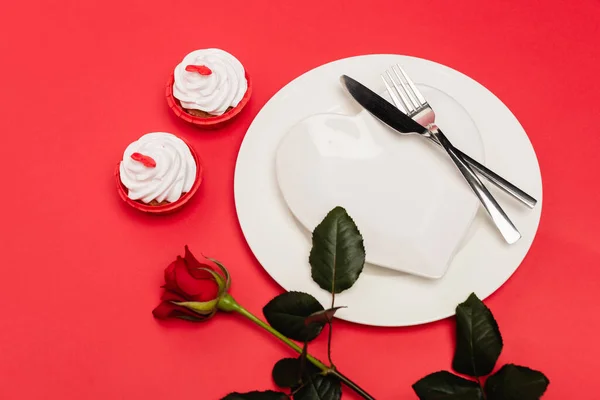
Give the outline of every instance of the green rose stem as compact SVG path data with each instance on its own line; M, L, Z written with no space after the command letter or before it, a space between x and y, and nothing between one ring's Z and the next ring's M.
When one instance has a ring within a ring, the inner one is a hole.
M236 312L240 314L264 329L280 340L298 353L302 354L302 348L266 323L252 314L236 302L234 298L228 294L224 294L219 300L217 306L221 310L227 312ZM326 374L332 375L336 377L353 390L365 399L370 400L375 400L375 399L351 380L336 369L325 364L311 355L307 355L307 359L314 365Z

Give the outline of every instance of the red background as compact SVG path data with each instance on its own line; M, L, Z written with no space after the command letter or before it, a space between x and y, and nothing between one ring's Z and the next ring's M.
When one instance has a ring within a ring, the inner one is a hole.
M600 324L596 307L600 282L598 154L600 139L597 131L600 83L597 72L600 7L598 0L558 1L290 1L106 0L53 2L34 0L0 3L0 106L2 141L0 148L2 221L0 299L0 399L218 399L230 391L270 388L272 363L292 353L262 331L236 316L221 314L208 323L158 322L150 315L159 298L163 269L188 243L193 251L221 259L233 274L232 295L258 316L264 304L282 290L264 271L248 249L237 222L233 198L233 173L238 148L252 119L275 92L298 75L321 64L344 57L369 53L397 53L427 58L455 68L484 84L509 106L526 129L538 154L544 185L543 211L538 235L525 261L511 279L486 301L495 313L506 343L499 363L512 362L543 370L551 380L546 399L588 398L590 372L600 368L597 334ZM385 329L336 322L333 353L339 368L379 399L415 399L410 385L425 374L450 367L453 344L453 319L416 327ZM167 218L146 216L124 205L116 193L112 172L126 145L145 133L159 130L173 132L189 140L205 161L205 181L196 196L182 211ZM164 99L164 85L173 68L188 51L214 46L230 51L242 61L254 78L254 96L232 125L215 132L201 132L173 116ZM323 340L313 350L323 356Z

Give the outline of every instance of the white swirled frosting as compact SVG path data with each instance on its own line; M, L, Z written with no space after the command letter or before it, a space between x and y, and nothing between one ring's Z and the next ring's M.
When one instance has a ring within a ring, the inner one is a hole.
M195 182L197 166L194 158L189 148L184 141L172 134L163 132L152 132L144 135L125 149L120 167L120 180L128 190L128 197L133 200L139 200L147 204L154 200L158 202L166 201L171 202L177 201L182 195L190 190ZM157 166L146 166L143 162L137 161L131 156L136 153L152 158Z
M248 87L244 67L234 56L223 50L212 48L196 50L186 55L182 62L175 67L174 74L173 96L181 102L182 108L200 110L213 115L222 115L228 108L237 106L243 97ZM206 66L213 72L208 75L203 75L194 71L186 71L187 66Z

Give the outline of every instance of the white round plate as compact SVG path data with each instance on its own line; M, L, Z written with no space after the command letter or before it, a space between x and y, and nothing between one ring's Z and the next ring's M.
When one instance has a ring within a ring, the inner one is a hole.
M481 137L486 165L539 200L533 211L491 185L486 184L523 235L521 240L512 245L507 245L480 208L460 249L454 257L445 275L439 279L429 279L367 264L359 279L352 288L336 296L336 305L348 306L335 314L340 319L375 326L409 326L438 320L454 315L456 305L465 300L472 291L483 300L500 287L518 267L532 244L540 219L542 203L542 186L540 170L534 150L524 130L510 110L486 88L469 77L450 68L428 60L398 55L365 55L338 60L318 67L293 80L270 99L254 120L247 132L239 152L235 172L234 191L237 213L241 228L252 251L265 270L285 289L310 293L323 304L330 304L330 294L318 287L311 279L308 257L311 246L311 234L293 216L280 192L275 171L275 155L280 141L296 123L312 115L322 113L358 114L361 110L349 95L343 98L327 94L342 90L339 80L340 75L347 74L380 94L385 90L379 74L395 64L400 64L417 84L430 87L451 97L465 109L475 124Z

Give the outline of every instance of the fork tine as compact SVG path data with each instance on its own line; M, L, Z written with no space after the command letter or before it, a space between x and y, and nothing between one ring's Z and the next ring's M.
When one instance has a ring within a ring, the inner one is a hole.
M395 106L402 111L402 112L407 113L407 112L402 103L400 99L397 95L394 89L390 86L385 78L385 77L382 73L381 77L392 100Z
M408 98L406 96L403 89L399 87L397 83L393 78L389 71L389 70L385 72L388 76L393 85L401 99L405 110L406 110L406 113L410 113L415 110Z
M410 100L412 104L415 109L418 109L421 105L418 100L413 93L412 89L406 84L398 71L398 67L396 66L392 66L392 70L398 79L398 81L402 87L402 88L407 96Z
M421 105L423 105L427 103L426 99L424 97L418 89L412 80L410 79L401 66L398 65L398 68L412 90L414 94L417 98Z

